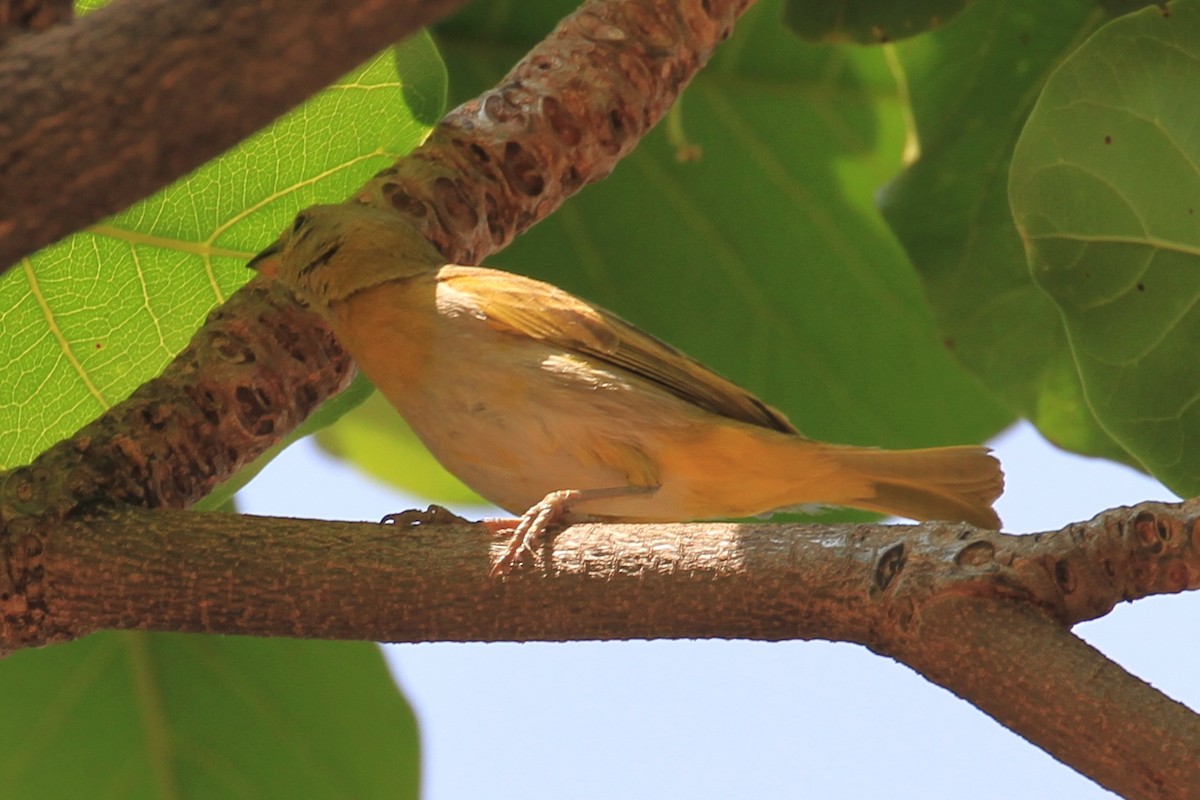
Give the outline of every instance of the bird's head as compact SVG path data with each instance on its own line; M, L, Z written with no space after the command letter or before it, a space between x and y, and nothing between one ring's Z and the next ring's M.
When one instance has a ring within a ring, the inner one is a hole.
M444 264L444 260L430 242L394 215L361 204L314 205L300 212L279 239L252 259L248 265L262 274L282 282L321 310L360 291L385 282L432 272Z

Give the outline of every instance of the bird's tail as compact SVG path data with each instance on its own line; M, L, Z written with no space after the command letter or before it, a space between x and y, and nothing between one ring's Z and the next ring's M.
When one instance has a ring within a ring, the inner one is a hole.
M1001 523L991 504L1003 493L1004 477L998 461L983 446L954 446L937 448L895 451L848 447L828 447L825 452L839 466L866 479L864 496L844 499L840 502L850 506L918 520L964 521L980 527L999 530Z

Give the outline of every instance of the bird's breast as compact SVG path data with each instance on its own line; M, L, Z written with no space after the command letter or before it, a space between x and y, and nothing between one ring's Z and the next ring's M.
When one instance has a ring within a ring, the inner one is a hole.
M598 369L589 361L531 337L498 331L460 298L440 302L435 290L399 283L365 290L339 304L334 317L335 330L367 375L445 467L482 496L517 514L557 489L624 486L632 479L647 481L647 467L637 445L638 426L628 416L637 393L616 373Z

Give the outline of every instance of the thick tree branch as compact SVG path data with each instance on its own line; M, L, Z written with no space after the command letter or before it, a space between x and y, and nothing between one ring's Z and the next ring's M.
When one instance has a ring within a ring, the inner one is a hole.
M42 636L65 638L100 629L148 629L393 641L536 640L667 638L827 639L860 643L904 661L1102 784L1127 796L1172 797L1181 786L1200 786L1200 718L1113 664L1069 633L1069 624L1103 614L1122 599L1200 587L1200 508L1147 502L1043 535L1014 536L949 524L832 526L755 524L576 526L559 536L543 563L502 580L488 578L489 566L505 546L479 525L427 525L414 528L171 512L136 512L65 524L37 557L46 574ZM3 646L10 648L40 642L9 628Z
M476 155L445 168L463 168L462 184L483 208L501 209L502 222L479 216L473 233L433 226L444 249L461 254L490 252L561 203L573 190L602 177L666 109L731 28L750 0L623 1L593 0L562 24L554 36L515 67L505 89L488 93L447 116L433 142L370 184L383 190L412 163L433 165L463 150ZM346 384L349 367L341 351L315 317L309 318L277 294L270 298L253 285L234 296L194 338L187 351L157 379L83 431L7 477L0 518L23 528L41 528L88 506L130 504L147 508L184 508L291 431L306 412ZM511 170L500 177L517 183L501 187L495 174L479 171L481 151L511 152L505 140L538 156L527 163L547 188L533 195ZM572 108L586 102L588 111L571 123L580 129L564 139L564 119L552 110L562 103ZM305 391L287 394L276 389L298 379ZM19 585L27 569L16 563L8 571ZM273 347L285 341L283 357L256 350ZM602 121L610 127L598 136L585 126ZM104 32L107 28L78 28L103 13L97 12L71 28ZM561 62L589 72L544 67ZM449 234L465 237L463 246L445 242ZM124 0L121 6L134 8L152 0ZM429 188L441 193L442 178L430 178ZM256 417L247 428L237 429L246 415ZM494 110L505 103L516 103L508 113ZM288 7L297 16L317 11ZM444 218L444 202L430 216ZM185 51L191 59L204 51Z
M13 37L0 52L0 187L0 271L35 250L123 208L157 190L224 151L373 54L463 4L461 0L203 0L119 0L70 24L56 26L40 34Z
M1147 503L1113 510L1055 532L1018 536L940 522L910 526L773 524L577 525L556 538L544 561L501 581L487 576L504 543L481 526L459 524L406 527L177 512L126 512L65 521L52 539L28 544L51 580L42 598L53 616L53 634L1 629L0 648L9 649L110 627L396 641L627 638L659 637L832 638L894 649L917 629L922 609L955 597L993 598L1031 607L1063 628L1104 615L1119 602L1200 587L1200 508L1187 504ZM1144 528L1163 532L1163 538L1145 539Z

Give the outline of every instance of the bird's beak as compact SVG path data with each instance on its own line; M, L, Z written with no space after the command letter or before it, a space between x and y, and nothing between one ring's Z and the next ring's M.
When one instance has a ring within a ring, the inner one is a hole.
M279 255L283 249L281 242L276 241L255 256L247 262L247 267L255 270L266 277L274 277L278 271L278 259L274 257Z

